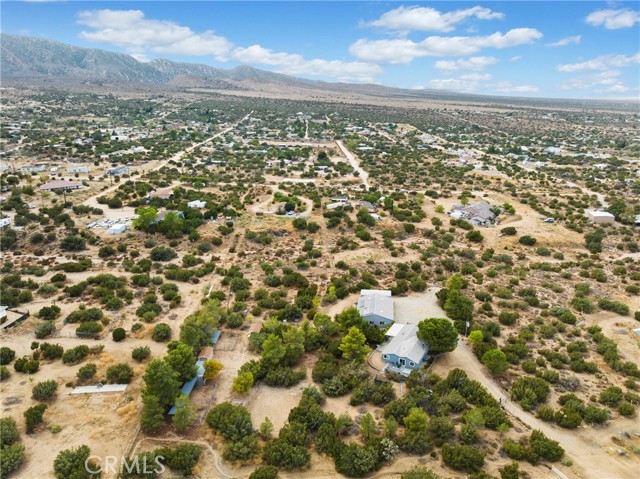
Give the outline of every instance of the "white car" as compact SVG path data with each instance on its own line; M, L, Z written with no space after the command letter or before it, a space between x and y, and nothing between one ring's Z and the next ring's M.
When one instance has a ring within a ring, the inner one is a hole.
M553 218L545 218L543 221L546 223L554 223L555 221L555 219Z

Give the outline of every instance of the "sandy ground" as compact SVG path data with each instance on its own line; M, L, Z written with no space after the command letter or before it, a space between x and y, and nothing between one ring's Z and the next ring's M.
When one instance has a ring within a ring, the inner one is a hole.
M431 287L421 293L411 295L404 297L399 297L393 298L394 306L394 314L397 323L412 324L416 324L425 319L435 317L446 317L446 313L437 303L437 299L435 295L441 288L435 287Z

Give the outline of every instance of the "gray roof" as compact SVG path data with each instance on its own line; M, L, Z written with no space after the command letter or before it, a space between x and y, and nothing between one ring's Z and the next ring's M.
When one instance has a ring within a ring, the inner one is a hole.
M366 317L370 315L375 315L394 321L394 306L392 297L381 294L361 294L358 304L358 310L363 317Z
M464 217L468 219L474 219L479 220L490 221L494 219L496 215L491 211L491 205L488 203L483 201L472 205L460 207L453 208L463 213Z
M418 326L411 324L405 324L398 333L382 350L382 355L395 355L401 358L405 358L417 364L422 360L424 356L428 351L428 346L423 342L419 340L417 336Z

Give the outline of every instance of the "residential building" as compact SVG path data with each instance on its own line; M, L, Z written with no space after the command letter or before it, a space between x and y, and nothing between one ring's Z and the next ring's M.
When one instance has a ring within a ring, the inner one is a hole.
M207 207L206 206L206 202L204 201L199 200L196 200L188 202L188 207L193 208L199 209Z
M485 226L494 224L497 216L492 209L491 205L488 203L483 201L472 205L465 206L459 205L455 205L452 211L448 213L452 218L459 219L463 219L477 226Z
M67 171L69 174L82 173L88 173L89 171L89 167L87 166L75 166L71 167L67 167ZM53 168L52 171L53 173Z
M382 359L386 364L382 370L398 373L406 377L414 370L418 369L423 365L427 358L429 349L427 344L420 340L417 336L418 326L413 324L404 324L387 344L382 348Z
M74 190L84 187L81 183L76 182L72 182L64 180L54 180L46 183L39 187L40 191L67 190Z
M127 225L125 224L119 223L121 224L115 224L111 226L108 230L109 234L120 234L127 230Z
M586 214L587 218L594 224L613 224L615 221L615 216L612 214L605 211L587 211Z
M364 320L375 326L384 327L394 322L394 305L391 296L391 291L387 290L361 290L360 296L357 307Z

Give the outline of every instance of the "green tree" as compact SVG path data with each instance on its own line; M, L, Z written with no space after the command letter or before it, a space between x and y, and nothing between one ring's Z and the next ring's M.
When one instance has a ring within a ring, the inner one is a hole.
M274 428L273 424L269 418L265 417L264 421L260 424L259 429L259 433L261 438L265 439L265 440L269 438Z
M282 339L278 336L274 334L270 334L262 344L261 362L270 368L275 368L281 365L281 363L286 354L286 348L284 347Z
M369 412L362 419L359 428L359 432L362 438L367 441L375 434L376 430L376 425L375 421L373 417Z
M160 359L156 359L149 362L145 370L143 377L145 384L143 394L156 396L164 411L173 405L180 392L180 383L177 374L168 363Z
M133 227L136 229L147 232L150 227L157 219L157 210L153 207L148 207L144 208L137 209L138 218L133 221Z
M184 433L193 423L196 417L196 411L188 396L182 393L177 399L175 405L176 409L172 419L172 422L176 430L180 433Z
M180 382L185 382L193 378L197 374L196 358L191 346L181 342L173 342L167 355L164 359L173 370L178 373L178 378Z
M146 433L150 433L152 434L157 432L165 425L164 414L164 409L160 403L160 400L156 396L148 394L144 394L142 398L143 402L143 407L140 421L141 429Z
M57 479L88 479L100 477L100 466L90 459L91 451L87 445L82 445L75 449L67 449L60 452L54 461L54 471Z
M416 407L412 407L408 415L403 419L405 427L408 432L419 433L427 433L428 415L421 409Z
M232 388L234 392L244 395L248 393L254 382L254 377L252 373L248 371L242 372L237 375L233 382Z
M471 321L473 316L473 303L470 299L463 295L457 290L449 290L448 295L443 308L450 318L455 321Z
M442 479L437 474L423 466L418 465L402 473L400 479Z
M204 380L211 380L215 379L223 368L222 363L214 359L206 360L203 366L205 370L204 375Z
M429 345L430 352L439 353L453 351L456 347L458 339L458 333L451 322L445 318L429 318L422 321L418 324L418 330L417 335L419 339Z
M343 338L340 344L339 348L343 353L343 357L349 361L362 362L369 351L369 348L365 345L366 339L365 335L357 327L353 326Z
M498 349L492 349L483 354L481 361L493 374L506 371L509 368L506 355L502 351Z
M25 447L20 444L13 444L13 445L5 447L0 452L1 457L0 464L0 477L4 478L8 477L14 471L18 469L24 460Z

